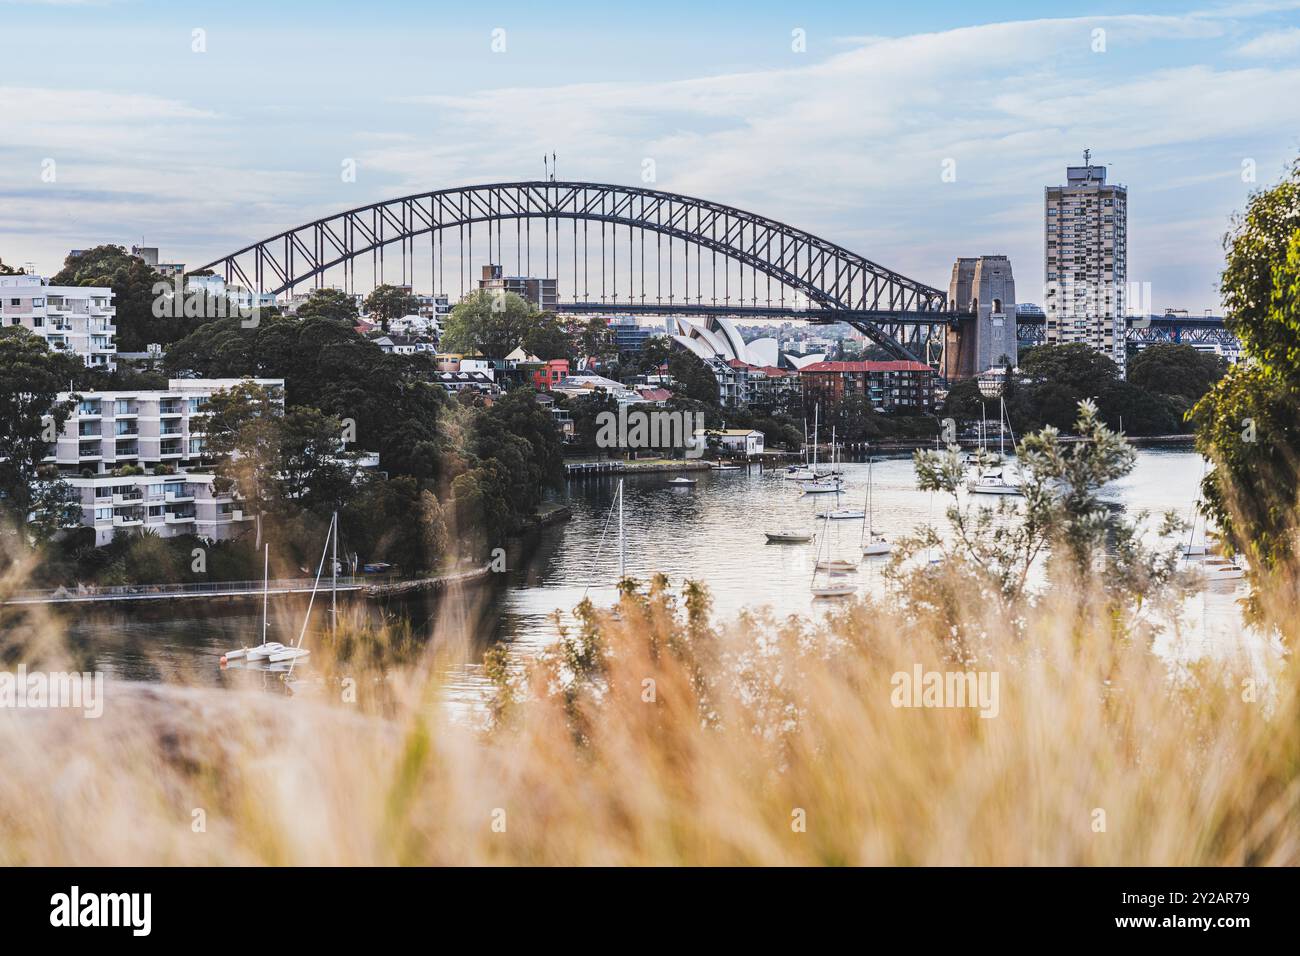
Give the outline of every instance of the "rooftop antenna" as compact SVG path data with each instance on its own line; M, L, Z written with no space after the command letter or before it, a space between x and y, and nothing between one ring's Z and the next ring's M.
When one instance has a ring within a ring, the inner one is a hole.
M550 178L548 163L548 158L545 153L543 157L544 165L544 181Z
M1091 152L1090 148L1084 148L1083 152L1084 160L1084 165L1086 166L1090 165L1090 158Z
M551 160L551 180L556 182L556 170L557 158L555 153L553 150Z

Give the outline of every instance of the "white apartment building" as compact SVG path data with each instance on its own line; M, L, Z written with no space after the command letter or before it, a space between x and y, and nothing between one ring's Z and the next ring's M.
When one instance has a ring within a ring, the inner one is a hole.
M1067 184L1045 188L1045 278L1046 308L1045 341L1050 344L1082 342L1108 355L1124 372L1126 340L1127 234L1127 188L1106 183L1106 166L1088 165L1067 167Z
M42 277L32 275L0 276L0 324L4 327L20 326L43 338L52 350L67 352L80 356L87 367L111 370L116 368L115 321L116 310L112 303L114 293L108 287L52 286Z
M215 493L213 473L186 472L174 475L143 475L120 477L101 475L88 479L66 479L81 495L82 525L94 528L96 547L110 543L119 530L149 531L163 537L193 534L211 541L227 539L255 518L236 495Z
M242 521L252 520L236 495L217 495L205 446L206 405L211 396L246 381L270 390L283 406L283 379L173 379L166 390L90 391L60 394L59 401L77 401L45 462L56 465L65 481L82 495L83 524L96 530L96 546L108 543L119 528L151 530L164 537L192 533L214 540L229 537Z

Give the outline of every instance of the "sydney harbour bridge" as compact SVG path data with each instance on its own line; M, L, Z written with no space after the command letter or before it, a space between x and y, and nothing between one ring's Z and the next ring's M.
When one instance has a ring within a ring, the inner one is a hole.
M816 324L846 323L895 358L939 363L945 341L968 326L973 314L949 303L945 292L905 276L834 243L779 221L723 204L654 189L583 182L546 180L465 186L416 194L358 207L288 229L201 267L242 288L277 295L330 285L357 293L387 282L461 295L475 288L474 263L496 263L520 276L550 277L570 293L558 300L556 310L566 314L722 316L743 320L801 320ZM1221 320L1153 318L1130 330L1130 335L1146 341L1201 341L1223 332ZM1042 316L1017 322L1020 341L1042 340Z

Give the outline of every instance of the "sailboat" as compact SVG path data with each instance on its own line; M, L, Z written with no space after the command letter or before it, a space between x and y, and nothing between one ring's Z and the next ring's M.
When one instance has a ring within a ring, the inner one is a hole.
M815 477L814 471L809 467L808 456L808 439L806 416L803 421L803 428L802 463L788 466L784 479L790 481L802 481L811 479Z
M802 481L801 486L805 494L838 493L843 490L843 480L836 469L835 455L836 451L836 444L834 427L832 433L832 461L830 471L823 473L818 472L816 461L817 445L817 414L815 410L813 479Z
M874 532L873 470L874 459L868 458L868 480L867 484L865 508L866 515L864 519L861 541L861 552L865 556L888 555L893 547L885 537Z
M286 645L281 642L267 640L269 592L269 542L264 550L264 573L263 606L261 643L254 647L242 647L222 655L219 662L223 667L237 661L259 664L266 661L272 664L291 662L307 655L311 652L301 646L307 624L306 617L297 645ZM325 546L327 554L332 540L334 545L334 559L332 571L332 613L337 617L337 512L332 519ZM323 553L320 567L315 580L307 613L308 619L324 566L325 554Z
M981 418L977 428L978 449L974 452L967 452L962 459L964 465L973 466L978 466L986 452L985 443L985 428L986 420L985 403L981 401Z
M233 661L259 662L270 659L271 655L286 648L281 642L267 641L269 593L269 542L264 547L264 573L263 608L261 634L261 642L253 647L242 647L222 655L219 662L223 667Z
M323 552L297 643L293 646L284 648L270 655L270 662L275 663L290 662L290 675L296 661L310 654L310 650L303 646L307 628L327 556L333 544L333 558L331 562L332 578L331 590L332 594L332 620L336 622L337 616L337 527L338 517L336 511L333 516Z
M1004 469L1000 461L1004 458L1004 448L1006 425L1005 401L1000 397L999 446L999 462L998 466L982 470L977 476L966 483L970 492L980 494L1007 495L1024 495L1018 484L1008 481L1004 474ZM1013 434L1013 451L1015 443Z
M815 563L810 588L812 595L817 598L841 597L850 596L856 592L857 584L850 578L848 572L854 567L848 562L842 562L831 559L822 559L819 545L818 557ZM826 519L826 532L823 536L823 542L829 541L829 519ZM825 583L819 583L819 575L823 570L826 574Z

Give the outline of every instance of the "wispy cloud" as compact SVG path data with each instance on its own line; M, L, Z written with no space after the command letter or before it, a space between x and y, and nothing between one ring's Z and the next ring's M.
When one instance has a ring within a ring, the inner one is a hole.
M1239 56L1258 59L1274 59L1300 56L1300 28L1293 28L1262 34L1237 47L1233 52Z

